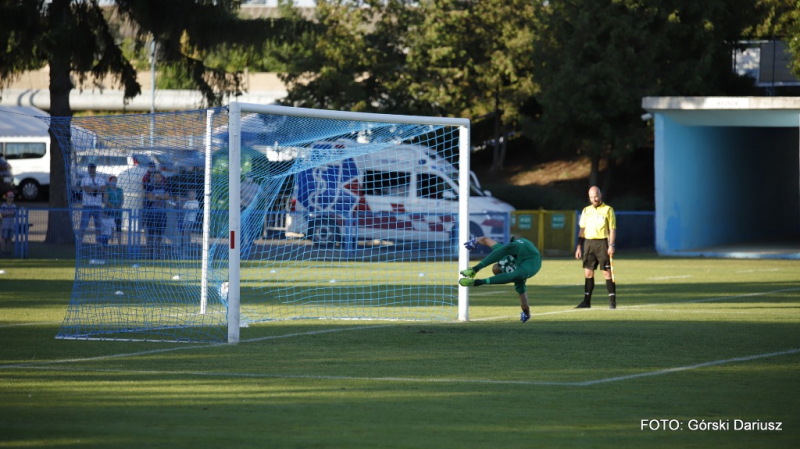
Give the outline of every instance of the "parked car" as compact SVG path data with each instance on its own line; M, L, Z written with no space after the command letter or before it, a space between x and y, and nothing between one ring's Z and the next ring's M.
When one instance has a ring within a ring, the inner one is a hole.
M43 137L0 137L0 155L13 164L15 173L14 183L17 187L20 199L26 201L33 201L43 197L49 188L50 180L50 141L49 136Z
M162 151L152 150L146 153L155 161L158 168L168 177L187 171L194 171L203 168L205 163L204 156L202 152L194 150L166 150Z
M77 202L81 200L81 194L80 183L82 179L88 172L88 164L95 163L98 173L106 182L111 175L118 177L118 186L124 190L124 199L123 208L137 209L142 207L143 197L143 187L142 180L148 171L148 167L155 162L150 156L144 153L109 149L104 150L88 150L78 152L72 160L70 175L70 181L72 186L73 200Z
M0 156L0 192L3 196L6 192L14 190L14 182L13 171L11 166L4 157Z

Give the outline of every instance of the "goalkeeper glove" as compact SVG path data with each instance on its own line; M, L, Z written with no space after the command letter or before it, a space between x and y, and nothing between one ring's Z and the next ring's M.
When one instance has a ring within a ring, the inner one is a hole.
M465 248L469 251L475 250L478 244L477 241L477 238L472 238L464 244Z
M467 270L460 271L460 274L465 277L470 278L474 278L476 274L475 270L471 269L465 269Z

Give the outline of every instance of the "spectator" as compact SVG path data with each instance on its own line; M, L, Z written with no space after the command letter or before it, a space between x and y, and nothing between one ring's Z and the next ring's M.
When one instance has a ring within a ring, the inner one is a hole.
M163 175L159 172L154 172L145 188L144 214L143 215L146 234L147 254L148 257L155 257L159 251L162 241L166 225L166 209L167 202L170 198Z
M111 214L114 212L107 209L103 211L103 218L101 218L101 230L99 238L99 242L101 247L101 263L103 263L107 257L108 248L109 242L115 230L116 222Z
M187 197L181 208L184 213L183 219L181 221L181 226L182 246L186 247L191 245L191 234L198 231L198 226L201 222L198 218L199 202L196 197L196 191L192 189L187 192ZM186 242L186 246L184 246L184 242Z
M157 172L159 172L156 166L155 162L151 161L147 163L147 172L143 175L142 182L144 189L149 184L153 174Z
M100 230L100 214L106 189L106 184L103 179L98 176L96 172L96 164L90 163L87 168L89 173L81 180L82 202L81 222L78 237L78 242L82 243L90 219L92 218L95 232Z
M251 250L256 239L260 237L263 231L264 214L249 208L255 203L257 203L260 190L260 185L255 181L252 173L247 173L240 187L241 193L241 209L242 213L241 220L241 250L240 254L243 259L248 257Z
M248 172L244 180L241 185L241 209L243 210L247 208L257 199L260 187L260 185L254 181L253 174Z
M5 252L7 243L14 243L16 234L15 224L18 208L13 202L15 198L15 194L11 191L8 191L5 195L5 202L0 205L0 217L2 217L2 229L0 232L0 251Z
M114 231L112 235L112 240L116 241L119 245L120 241L119 236L121 232L122 213L122 209L124 198L124 191L116 185L118 180L116 176L110 176L108 182L107 191L106 189L105 206L109 216L114 222Z

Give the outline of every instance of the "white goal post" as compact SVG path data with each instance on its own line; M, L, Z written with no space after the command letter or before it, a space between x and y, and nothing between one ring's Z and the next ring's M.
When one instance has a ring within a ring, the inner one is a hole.
M263 105L233 102L229 106L229 192L239 192L241 180L241 161L242 113L252 113L324 119L420 125L436 125L458 127L459 170L458 223L469 224L470 170L470 123L468 119L435 117L414 116L322 110L271 105ZM241 207L239 195L230 195L229 208L229 266L228 293L228 343L238 343L240 339L240 310L241 298L240 289L241 239ZM466 248L461 244L469 239L469 226L458 226L458 270L454 270L453 283L457 281L457 271L468 268L469 254ZM458 321L468 321L469 288L458 288ZM204 264L208 262L205 259L208 255L204 253Z

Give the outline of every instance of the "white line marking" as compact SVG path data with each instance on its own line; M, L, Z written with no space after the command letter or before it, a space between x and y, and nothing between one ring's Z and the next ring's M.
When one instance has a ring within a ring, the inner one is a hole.
M7 365L0 365L0 369L32 367L36 365L54 364L103 360L116 358L131 357L169 352L187 349L200 349L218 347L227 345L227 343L213 343L211 344L202 344L194 346L180 346L172 348L157 349L151 350L102 356L81 358L31 362ZM240 343L244 343L301 336L315 335L333 332L363 330L384 327L395 326L397 325L375 325L373 326L365 326L342 329L339 328L305 332L262 337L251 339L241 340Z
M800 349L789 350L720 360L623 376L579 382L548 382L482 379L427 378L397 377L336 376L279 374L191 371L157 370L90 369L74 367L16 366L8 366L8 368L35 369L89 372L135 374L160 375L173 375L215 377L290 379L333 380L386 382L452 383L545 386L575 386L580 387L662 375L720 365L794 354L800 353Z
M693 276L691 275L683 275L681 276L673 276L655 277L651 277L647 279L649 280L660 280L681 279L690 278Z
M632 306L631 307L619 308L618 309L623 309L627 311L638 312L663 312L670 313L693 314L727 314L756 315L772 315L777 312L773 312L766 313L747 311L729 311L707 310L697 310L675 309L639 309Z
M770 295L771 294L795 291L800 291L800 288L792 288L788 289L785 289L745 294L722 297L691 300L667 302L668 303L657 303L627 306L632 308L637 307L662 306L668 304L676 304L697 303L735 299L758 296Z
M195 375L216 376L222 375L244 377L258 377L321 379L424 382L478 383L491 384L578 386L586 386L602 383L620 381L643 377L653 376L723 364L791 354L800 353L800 348L785 351L721 360L686 366L624 376L581 382L554 382L508 381L485 379L470 380L466 379L429 379L389 377L384 378L334 376L290 375L254 375L243 373L182 372L176 371L127 371L121 370L116 372ZM43 365L84 362L169 352L187 349L220 347L228 344L226 342L206 345L186 346L103 356L33 362L7 365L0 365L0 369L57 369L44 367ZM393 324L347 328L339 328L255 338L240 341L243 343L345 331L362 330L399 326ZM705 299L630 306L629 308L661 305L704 302L758 296L800 290L800 288L792 288L764 292ZM544 315L601 310L600 309L572 309L539 313L533 315ZM482 320L499 319L508 317L494 317ZM69 368L59 367L58 369L72 370Z
M53 321L49 322L30 322L24 323L4 324L0 325L0 328L7 328L11 327L28 326L42 325L51 324L58 324L61 322L59 321Z
M624 376L621 376L577 383L581 386L587 386L602 383L614 382L639 378L644 377L668 374L676 372L696 369L725 364L739 362L744 362L758 359L778 356L795 354L800 353L800 349L792 349L785 351L761 354L757 355L720 360L673 368L671 368L655 371Z
M217 377L253 378L290 379L331 380L371 381L388 382L415 382L446 383L494 384L527 385L579 386L579 382L547 382L525 381L482 379L427 378L399 377L380 377L346 376L304 375L280 374L246 373L189 371L135 370L111 369L90 369L74 367L21 366L17 368L45 370L74 371L87 372L160 375L183 375Z

